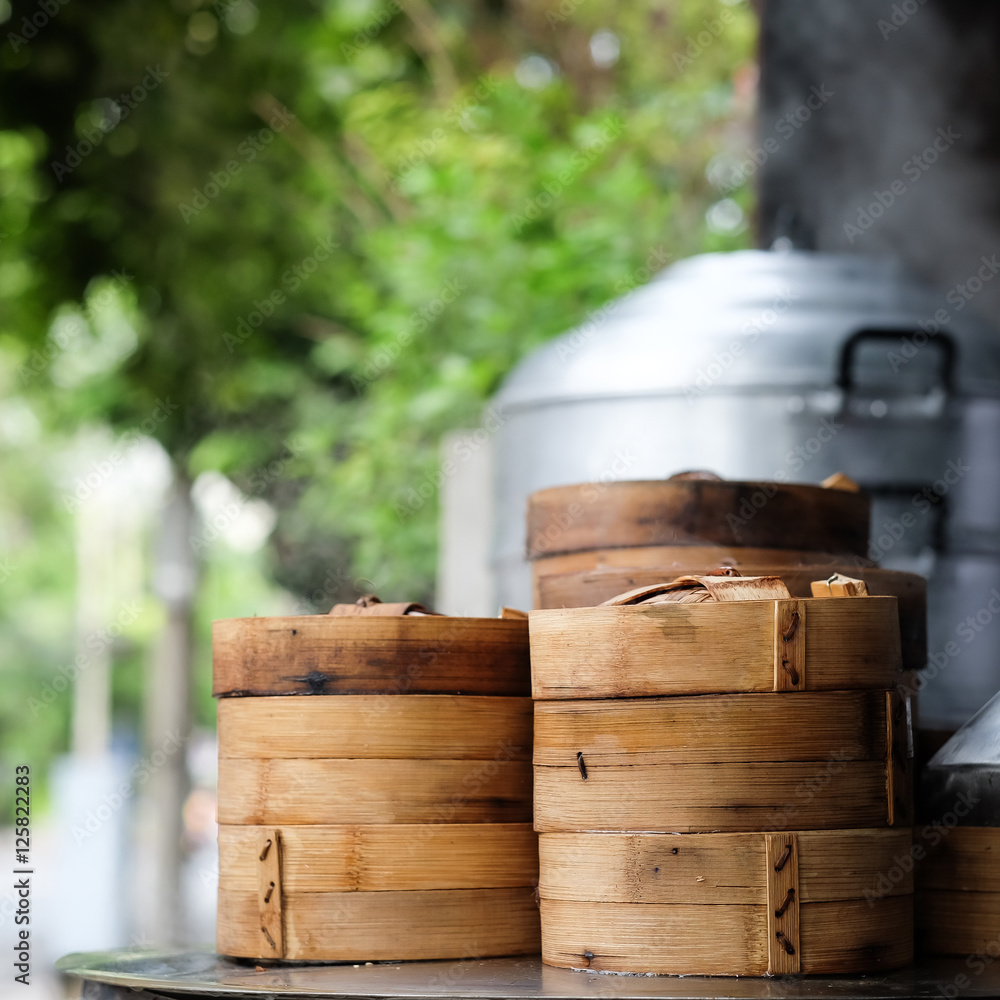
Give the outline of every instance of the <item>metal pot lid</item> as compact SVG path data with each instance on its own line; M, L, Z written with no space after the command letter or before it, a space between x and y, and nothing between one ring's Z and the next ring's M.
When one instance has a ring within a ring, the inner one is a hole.
M922 803L925 821L965 826L1000 826L1000 694L997 694L950 738L934 756L926 767L923 778Z
M646 285L596 311L582 326L553 340L526 358L507 379L496 401L507 410L577 400L681 393L696 397L720 391L780 389L829 390L848 383L877 387L880 394L927 392L941 386L968 395L1000 395L1000 336L953 293L934 291L918 283L893 259L802 251L741 251L696 256L667 268Z

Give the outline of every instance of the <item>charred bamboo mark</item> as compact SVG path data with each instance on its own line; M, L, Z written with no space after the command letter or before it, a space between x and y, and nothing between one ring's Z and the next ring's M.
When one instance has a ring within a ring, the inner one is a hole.
M789 939L780 930L776 932L776 937L788 955L795 955L795 948Z
M272 840L268 839L265 844L259 857L259 861L265 861L272 845Z
M333 678L329 675L320 671L311 671L307 674L299 676L286 676L282 677L283 680L298 684L304 684L308 689L308 693L313 694L323 694L326 690L326 686Z
M583 780L586 781L588 778L588 773L585 761L582 752L577 752L576 757L579 769Z

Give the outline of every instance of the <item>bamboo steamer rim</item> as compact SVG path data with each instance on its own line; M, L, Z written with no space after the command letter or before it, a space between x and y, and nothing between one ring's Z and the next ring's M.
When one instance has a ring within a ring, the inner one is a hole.
M517 627L523 625L523 617L454 616L432 613L414 614L356 615L358 616L328 614L273 616L249 616L213 620L213 624L220 622L250 623L257 622L288 622L317 621L326 622L344 631L358 629L361 633L360 638L365 638L365 630L371 630L373 625L385 625L389 623L403 624L405 630L417 631L425 629L433 634L444 632L447 626L458 627L481 626L499 627L516 633Z
M852 607L857 608L870 602L891 603L898 607L898 598L894 595L868 595L847 598L811 597L772 598L726 601L708 601L692 604L675 602L624 604L612 604L606 603L570 608L557 608L535 609L529 612L529 623L550 615L575 616L599 611L643 615L662 613L664 608L667 614L684 614L683 609L700 608L713 609L758 607L793 602L808 607L821 604L825 607L836 607L846 614L851 614Z
M848 614L851 607L859 607L868 602L891 602L898 605L898 598L894 595L867 595L845 598L811 597L770 598L728 601L705 601L698 604L687 604L671 602L652 604L624 604L620 605L604 604L571 608L532 609L529 613L529 622L543 615L562 614L575 614L612 609L616 611L647 613L654 609L679 609L697 607L713 609L729 608L735 605L742 607L768 605L774 605L791 600L808 606L821 603L825 606L836 606L847 609Z
M591 769L585 782L572 766L535 765L534 796L534 828L540 834L569 833L672 833L689 834L736 833L795 826L815 830L836 830L846 828L912 826L912 801L906 788L887 787L887 772L893 771L895 763L870 759L839 762L755 762L612 765ZM801 794L815 783L822 788L813 800L800 805ZM622 801L620 788L628 787L636 801Z
M867 566L860 568L842 563L828 563L776 566L765 563L730 566L696 562L696 564L666 567L602 565L557 572L537 572L535 584L537 605L533 610L571 609L597 606L614 597L638 587L652 585L682 576L778 577L786 584L792 597L809 598L812 594L807 584L829 578L835 572L853 575L870 585L868 597L893 597L902 602L926 599L927 579L919 574L906 571ZM580 603L547 603L557 595L577 599ZM871 587L879 588L880 593L872 593ZM541 560L534 565L539 568L546 560Z
M538 873L538 839L530 823L277 825L273 826L220 824L219 829L220 888L249 891L257 887L261 841L273 837L280 840L282 887L289 892L355 892L485 888L509 888L536 884Z
M902 697L897 692L857 690L776 695L768 693L705 696L540 702L535 708L534 819L538 833L628 832L693 833L752 831L766 829L825 829L912 825L912 768L908 760L909 726Z
M527 617L488 618L429 615L386 615L356 616L304 615L221 619L213 622L213 695L217 697L291 695L412 694L445 694L530 696Z
M219 759L397 759L490 760L500 752L511 759L531 759L533 703L529 697L409 694L405 695L382 694L298 699L258 697L220 699L217 716Z
M535 564L539 569L539 575L547 582L613 580L635 576L644 577L641 582L630 586L626 579L622 592L636 586L683 575L729 575L732 570L736 575L749 577L768 576L803 578L810 575L813 580L825 579L837 571L846 575L853 574L866 581L870 579L909 585L926 590L926 577L913 572L868 565L860 566L831 555L828 561L807 562L783 565L773 565L764 560L732 565L725 563L714 564L709 560L696 560L693 566L683 561L678 569L673 566L623 565L601 563L587 567L549 572L544 569L546 559L541 559ZM810 596L806 594L792 593L792 596ZM894 595L869 595L874 596L898 596Z
M911 964L914 956L913 894L871 900L855 899L803 904L791 956L786 956L768 916L777 912L774 906L602 903L541 899L542 961L547 965L594 972L648 975L750 976L779 975L853 975L883 972ZM715 995L735 995L726 990L717 990ZM780 905L780 895L768 903Z
M270 929L270 940L263 934L258 892L219 889L216 949L221 954L254 959L282 959L289 961L349 962L462 959L538 953L539 947L539 914L530 885L512 888L331 892L304 892L284 894L281 910Z
M881 568L867 557L826 552L819 550L726 545L707 542L691 544L651 544L620 546L601 546L570 552L545 552L532 560L533 573L538 576L609 570L670 569L675 566L682 567L693 564L710 568L743 570L745 566L764 566L774 570L778 568L793 570L814 567L837 567L850 572Z
M814 485L751 481L670 479L577 484L545 488L530 495L528 503L527 555L532 560L549 555L595 549L658 545L707 545L785 549L815 550L867 557L871 502L868 495Z
M532 816L532 764L503 747L488 759L402 758L220 758L219 763L218 819L220 824L245 825L302 826L455 823L530 823Z
M649 832L587 832L543 833L539 835L540 898L644 904L649 903L763 903L769 873L764 862L768 839L795 837L801 885L800 902L829 901L872 897L913 894L914 886L913 866L880 883L880 877L899 864L899 857L909 853L913 832L907 827L691 833Z
M804 691L783 699L767 692L605 699L552 700L537 702L534 715L534 765L576 768L585 782L600 766L617 765L768 763L886 760L892 726L887 717L897 696L891 690L857 689L842 691Z

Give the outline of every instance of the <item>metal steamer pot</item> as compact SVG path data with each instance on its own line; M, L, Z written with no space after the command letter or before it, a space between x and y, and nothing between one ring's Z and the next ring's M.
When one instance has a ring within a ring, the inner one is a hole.
M644 287L604 308L587 323L538 349L513 371L497 396L494 569L499 602L528 607L532 582L525 556L524 514L530 493L551 486L590 481L598 502L603 485L611 481L659 478L687 469L709 469L729 479L815 482L843 470L874 496L870 557L889 568L918 572L929 577L929 662L921 692L922 726L954 729L980 707L1000 685L1000 530L1000 337L967 306L969 290L941 295L919 284L891 260L804 252L747 251L696 257L672 266Z

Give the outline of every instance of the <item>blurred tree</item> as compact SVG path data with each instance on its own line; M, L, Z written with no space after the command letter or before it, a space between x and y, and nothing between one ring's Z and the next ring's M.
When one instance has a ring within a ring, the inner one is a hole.
M359 576L391 598L430 599L434 567L436 504L413 502L421 483L436 483L437 443L444 429L479 423L484 402L523 354L680 256L745 245L749 192L714 189L705 174L714 156L750 145L756 22L745 0L547 0L301 0L258 6L250 0L26 0L0 4L0 245L0 390L56 436L93 422L160 440L182 477L220 470L251 499L266 498L279 512L269 551L275 580L321 606L352 595ZM65 531L67 512L40 500L38 476L20 491L45 531ZM9 478L14 469L0 449L0 470ZM49 586L42 565L33 586Z

